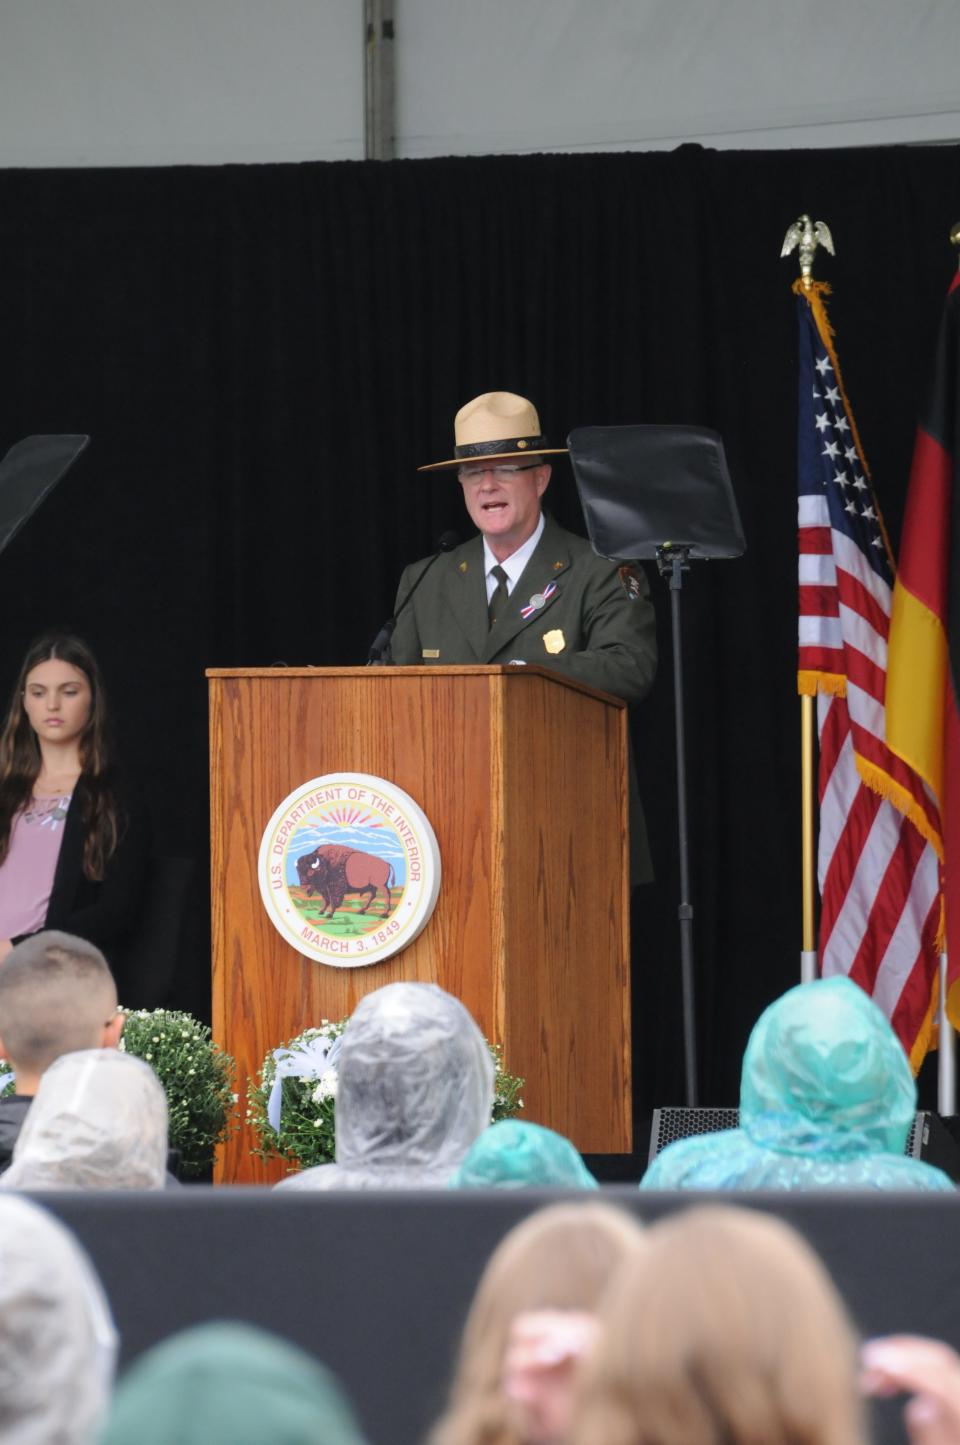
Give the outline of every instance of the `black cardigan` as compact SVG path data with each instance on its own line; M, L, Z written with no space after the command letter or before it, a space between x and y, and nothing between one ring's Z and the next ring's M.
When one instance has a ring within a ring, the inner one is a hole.
M84 938L102 948L112 963L115 952L120 952L140 909L151 844L151 831L147 812L139 796L120 780L115 780L113 786L120 813L119 836L116 849L106 863L102 882L90 881L83 872L83 854L86 835L84 808L89 786L82 774L76 785L68 809L44 927L59 930Z

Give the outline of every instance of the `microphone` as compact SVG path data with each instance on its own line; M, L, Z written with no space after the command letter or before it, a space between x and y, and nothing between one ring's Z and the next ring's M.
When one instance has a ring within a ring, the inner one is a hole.
M460 543L459 534L454 531L445 531L438 539L438 550L431 556L410 588L394 614L385 622L371 644L366 665L381 665L389 661L391 640L399 617L405 609L425 576L440 556L455 549Z

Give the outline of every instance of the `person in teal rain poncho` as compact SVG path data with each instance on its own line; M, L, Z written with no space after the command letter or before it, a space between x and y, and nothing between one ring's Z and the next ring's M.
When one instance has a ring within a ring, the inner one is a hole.
M545 1127L509 1118L492 1124L476 1139L450 1182L450 1188L536 1188L595 1189L599 1187L572 1143L563 1136Z
M903 1154L916 1107L916 1089L904 1051L881 1011L857 985L840 976L795 987L765 1010L753 1030L743 1058L739 1128L677 1141L660 1153L641 1181L642 1189L749 1190L847 1189L952 1190L954 1185L942 1171Z

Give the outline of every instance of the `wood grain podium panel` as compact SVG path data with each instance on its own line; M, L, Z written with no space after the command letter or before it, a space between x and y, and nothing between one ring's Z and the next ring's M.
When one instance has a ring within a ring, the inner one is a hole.
M595 697L565 690L562 695L565 726L553 725L558 692L552 680L539 676L507 688L511 699L503 720L505 844L504 885L506 998L503 1038L506 1058L528 1061L527 1104L535 1120L563 1119L582 1153L629 1151L632 1133L630 1055L629 887L627 860L626 711L598 704Z
M526 1077L526 1116L567 1132L587 1152L611 1152L631 1148L625 831L626 715L623 705L535 668L410 668L210 670L211 834L214 1035L237 1059L242 1089L269 1049L323 1019L346 1017L365 993L397 979L437 982L463 1000L489 1039L504 1043L508 1068ZM358 771L382 777L410 794L428 816L438 839L443 877L436 909L423 931L405 950L382 963L342 969L300 955L274 929L260 899L256 865L263 831L280 801L315 776ZM243 1132L223 1150L219 1178L260 1182L281 1176L283 1166L265 1166L248 1155L251 1140Z

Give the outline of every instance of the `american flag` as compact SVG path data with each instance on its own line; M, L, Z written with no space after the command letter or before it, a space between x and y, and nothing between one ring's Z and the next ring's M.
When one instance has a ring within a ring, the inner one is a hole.
M939 834L937 805L918 776L886 747L884 709L888 638L894 573L890 552L851 410L846 399L819 282L806 291L798 282L799 350L799 691L817 696L820 755L818 872L821 897L820 968L823 975L846 974L866 990L888 1016L916 1070L931 1043L938 959L937 939L940 916L939 862L935 849L905 814L911 803Z

